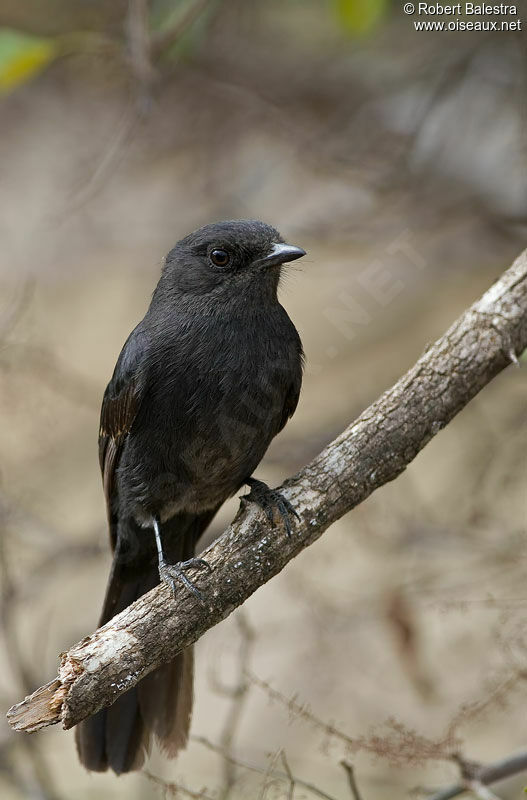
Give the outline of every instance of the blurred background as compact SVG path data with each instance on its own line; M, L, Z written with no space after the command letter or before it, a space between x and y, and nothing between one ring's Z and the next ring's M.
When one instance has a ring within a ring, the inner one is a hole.
M4 710L56 674L58 654L92 631L98 617L110 562L97 452L98 414L102 395L125 337L145 312L165 254L181 236L204 223L223 218L262 218L309 254L288 267L280 294L304 341L308 362L299 410L269 451L258 475L274 486L301 467L399 376L494 281L524 247L527 229L526 113L527 61L524 32L417 32L398 2L387 0L113 0L2 0L0 7L0 554L1 607L0 696ZM196 699L190 747L173 763L155 750L143 773L122 777L87 774L77 763L72 734L53 727L31 736L15 734L0 719L0 795L10 799L172 798L354 798L344 759L353 766L362 800L429 796L458 777L454 755L487 762L517 751L526 738L525 692L526 416L524 369L508 368L426 447L409 469L336 525L197 645ZM238 507L233 499L214 521L205 543L222 531ZM519 776L498 787L503 800L520 797L526 779Z

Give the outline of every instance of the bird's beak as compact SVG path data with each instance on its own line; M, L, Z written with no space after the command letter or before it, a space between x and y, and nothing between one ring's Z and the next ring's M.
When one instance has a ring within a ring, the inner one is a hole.
M306 251L299 247L283 243L274 244L270 253L266 256L258 261L256 265L266 268L275 266L298 259L306 255Z

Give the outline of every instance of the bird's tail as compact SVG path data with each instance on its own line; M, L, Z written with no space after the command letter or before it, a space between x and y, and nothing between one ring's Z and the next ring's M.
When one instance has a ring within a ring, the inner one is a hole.
M152 733L156 736L163 751L171 758L187 744L193 700L193 649L188 647L172 661L153 671L111 705L76 726L75 737L80 761L89 770L101 772L110 768L117 774L139 769L149 751ZM99 625L105 623L159 583L157 556L153 531L136 526L132 521L127 521L125 536L120 532ZM163 547L168 564L191 558L194 554L196 542L212 518L213 511L198 515L178 514L162 526Z

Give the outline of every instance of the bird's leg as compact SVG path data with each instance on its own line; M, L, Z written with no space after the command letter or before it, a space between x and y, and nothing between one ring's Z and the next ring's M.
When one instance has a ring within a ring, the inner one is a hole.
M297 519L301 519L298 514L290 502L278 491L274 489L270 489L264 482L249 477L245 482L250 488L250 493L241 499L256 503L265 513L272 527L275 527L274 512L276 510L284 524L287 536L291 536L291 516L294 515Z
M190 591L194 594L201 603L205 605L203 596L197 588L188 578L185 574L184 570L191 567L200 569L205 568L211 572L212 567L203 559L199 558L193 558L170 565L165 559L161 541L160 524L158 519L154 517L152 521L155 535L158 557L158 564L160 580L170 587L175 597L176 580L178 580Z

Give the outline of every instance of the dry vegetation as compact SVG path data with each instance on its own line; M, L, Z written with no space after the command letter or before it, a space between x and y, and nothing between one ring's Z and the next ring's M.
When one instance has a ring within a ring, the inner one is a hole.
M514 38L475 37L414 35L396 14L370 38L352 43L315 5L307 4L300 26L296 4L245 13L238 3L226 3L186 59L162 69L148 106L138 102L137 75L112 54L83 53L54 64L44 75L2 99L0 305L0 561L2 644L0 659L0 695L5 709L56 672L56 654L94 629L109 563L96 449L99 398L125 336L143 312L163 255L181 234L212 218L250 216L265 218L310 252L305 264L291 269L283 284L282 299L302 333L309 363L298 414L270 450L260 474L273 485L298 469L403 372L502 271L522 247L525 237L525 158L522 131L523 52ZM0 793L8 798L199 797L225 800L324 797L331 800L430 797L463 775L478 789L475 761L489 764L517 752L525 743L525 558L526 412L523 370L506 370L430 444L404 474L346 517L247 602L241 612L207 633L197 647L196 705L191 746L175 764L154 753L144 774L121 778L87 775L76 762L72 736L54 728L27 738L0 724ZM502 800L518 798L527 779L520 775L492 788ZM237 508L234 500L216 522L208 540L222 529ZM389 275L381 289L375 282L379 262Z

